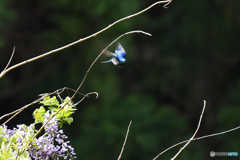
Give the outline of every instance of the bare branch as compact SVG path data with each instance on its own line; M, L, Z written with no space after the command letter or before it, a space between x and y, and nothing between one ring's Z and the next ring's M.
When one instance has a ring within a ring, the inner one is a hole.
M120 160L122 156L123 151L126 143L129 131L132 121L132 119L129 124L125 138L122 148L122 149L118 158L118 160Z
M240 126L234 128L221 132L212 134L200 137L192 139L194 140L198 140L210 137L215 136L221 135L235 130L240 129Z
M17 115L30 106L37 103L43 99L43 98L47 96L48 95L44 95L40 98L39 98L32 102L24 106L23 107L12 112L4 115L0 117L0 120L3 119L3 118L11 115L13 114L15 114L11 117L6 121L2 124L0 125L3 125L10 121L12 119Z
M8 120L1 124L2 125L6 124L7 123L16 116L24 110L30 106L39 102L47 96L49 96L55 94L59 95L67 89L68 90L70 90L74 92L75 94L76 90L66 87L60 89L58 89L55 91L51 93L46 93L38 95L41 96L41 97L26 105L14 111L4 115L0 117L0 121L1 120L6 117L13 115L13 116L8 119ZM83 96L84 96L86 95L79 92L76 92L79 94Z
M172 1L173 0L169 0L169 2L163 6L164 8L168 9L167 5L169 5Z
M200 127L203 114L205 109L206 103L205 99L204 101L203 99L204 103L201 115L199 121L197 128L194 134L193 135L185 145L181 148L180 148L179 152L170 160L174 160L182 151L182 150L186 148L189 143L193 140L198 131Z
M2 77L2 73L3 75L4 73L7 69L10 63L15 52L15 47L14 45L13 50L11 56L6 66L2 72L0 74L0 79Z
M11 70L26 64L30 62L32 62L38 59L42 58L51 54L62 50L70 47L76 44L91 38L94 37L110 28L116 24L127 19L134 17L144 12L157 5L157 4L166 3L168 3L164 5L164 8L166 8L166 6L173 0L167 0L163 1L159 1L155 3L144 9L143 10L131 15L127 16L116 21L108 26L97 32L84 38L82 38L76 41L61 47L45 53L35 57L19 63L11 67L6 69L1 72L0 77L1 79L7 72L11 71Z
M96 92L91 92L85 95L84 96L81 100L74 104L76 106L80 103L86 98L84 97L88 97L88 95L92 94L96 94L96 98L98 98L98 93Z
M221 135L235 130L240 129L240 126L234 128L221 132L212 134L204 136L198 137L199 138L194 138L193 141L196 140L198 140L210 137ZM160 153L154 158L152 159L155 160L161 155L171 149L181 144L188 142L190 140L185 140L180 142L176 144L175 144L170 147L166 149Z
M194 138L190 141L198 140L210 137L221 135L235 130L240 129L240 126L234 128L221 132L212 134L199 137L195 138ZM180 142L176 144L175 144L170 147L166 149L160 153L154 158L152 159L155 160L161 155L171 149L181 144L188 142L190 140L185 140ZM203 112L201 115L202 117ZM205 101L204 102L205 104Z

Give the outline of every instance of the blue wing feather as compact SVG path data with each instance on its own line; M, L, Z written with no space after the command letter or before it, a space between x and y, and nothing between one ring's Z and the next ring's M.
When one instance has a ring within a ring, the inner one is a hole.
M124 58L125 58L126 54L125 50L124 49L119 42L115 51L116 55L120 56Z

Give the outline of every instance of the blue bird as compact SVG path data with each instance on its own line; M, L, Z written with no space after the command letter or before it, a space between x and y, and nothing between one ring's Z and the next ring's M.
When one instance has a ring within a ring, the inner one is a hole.
M119 42L117 45L116 51L115 49L115 53L114 53L107 51L104 52L105 55L113 57L114 58L109 59L111 60L100 62L102 63L106 63L111 62L115 65L117 66L121 66L125 64L126 62L126 58L125 60L126 54L126 53L124 49Z

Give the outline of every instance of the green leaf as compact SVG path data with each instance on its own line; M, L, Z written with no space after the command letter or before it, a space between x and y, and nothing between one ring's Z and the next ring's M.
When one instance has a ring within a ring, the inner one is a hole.
M41 106L38 110L37 108L33 113L33 116L35 120L35 123L43 123L44 119L44 115L46 112L45 108Z
M45 97L42 101L39 102L46 106L59 106L59 103L56 97L57 96L53 96L51 99L50 96Z

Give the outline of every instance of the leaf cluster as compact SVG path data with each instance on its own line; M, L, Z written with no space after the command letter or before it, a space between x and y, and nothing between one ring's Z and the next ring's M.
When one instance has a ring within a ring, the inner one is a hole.
M70 124L73 122L73 118L71 116L75 111L76 110L77 110L74 105L70 100L70 97L66 97L62 102L61 105L59 102L56 97L57 96L49 97L51 96L46 96L40 103L48 107L49 110L47 112L42 105L39 109L37 109L33 112L34 120L35 118L35 123L43 123L44 119L44 115L48 112L49 113L51 118L63 105L65 105L63 109L56 114L57 120L59 124L59 127L62 128L63 124L66 123Z

